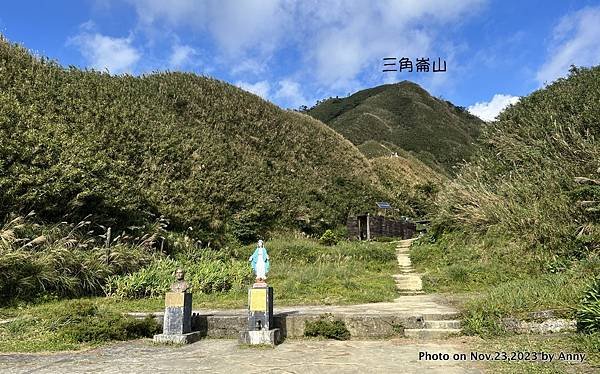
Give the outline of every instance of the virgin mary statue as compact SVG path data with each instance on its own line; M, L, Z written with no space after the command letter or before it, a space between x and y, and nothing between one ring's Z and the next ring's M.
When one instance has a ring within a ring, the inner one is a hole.
M262 240L259 240L257 246L257 247L252 255L249 259L256 276L256 283L263 283L267 279L266 275L269 271L270 267L269 257L266 248L265 248Z

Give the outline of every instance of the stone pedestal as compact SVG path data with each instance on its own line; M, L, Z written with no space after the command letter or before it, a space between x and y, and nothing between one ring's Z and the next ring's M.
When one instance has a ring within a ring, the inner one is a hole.
M240 332L239 342L242 344L259 345L266 344L274 346L280 342L281 338L280 329L273 329L273 288L264 283L255 283L248 291L248 319L247 330Z
M163 327L163 333L154 336L154 341L160 343L188 344L198 340L200 337L200 332L191 332L192 297L192 293L182 292L168 292L165 296L165 309Z
M255 345L269 345L273 347L281 342L281 329L272 329L270 330L244 331L240 332L239 342L240 344Z

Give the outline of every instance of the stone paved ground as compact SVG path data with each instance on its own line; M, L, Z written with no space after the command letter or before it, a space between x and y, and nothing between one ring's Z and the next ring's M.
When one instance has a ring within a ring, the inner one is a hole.
M275 308L274 313L308 313L315 314L330 313L343 315L344 314L353 314L358 315L367 314L392 313L401 316L419 314L454 314L459 313L457 309L451 306L447 305L445 298L439 295L429 294L421 295L401 296L393 302L386 302L363 304L348 305L304 306L284 306ZM209 315L247 315L247 309L217 310L213 310L203 309L196 312Z
M445 374L462 373L481 373L481 367L472 362L450 361L419 361L418 356L420 351L452 353L468 353L468 349L457 340L421 343L405 339L356 341L288 340L275 348L251 348L239 347L236 340L205 339L191 345L178 347L153 345L149 340L120 343L88 351L50 354L0 354L0 373L149 373L226 373L230 374L245 373L441 373Z

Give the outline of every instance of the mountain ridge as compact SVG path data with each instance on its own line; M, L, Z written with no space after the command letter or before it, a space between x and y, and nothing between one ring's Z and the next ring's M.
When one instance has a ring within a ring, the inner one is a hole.
M417 84L409 81L403 81L398 83L383 85L359 91L345 98L330 98L320 102L308 110L308 114L326 123L360 148L367 142L376 142L382 145L386 142L412 153L432 167L450 174L454 166L469 158L473 150L473 143L479 135L483 122L460 107L455 106L449 102L435 98Z

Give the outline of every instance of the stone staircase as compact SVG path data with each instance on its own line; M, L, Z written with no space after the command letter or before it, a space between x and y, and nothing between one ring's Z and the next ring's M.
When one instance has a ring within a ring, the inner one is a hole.
M394 301L401 304L405 296L423 295L421 274L415 272L411 262L409 254L411 244L415 239L401 240L396 247L397 258L400 274L393 275L399 295L401 296ZM440 313L425 315L424 314L420 328L409 328L404 330L404 336L419 339L435 339L460 334L461 332L461 321L456 319L457 317L456 313Z

